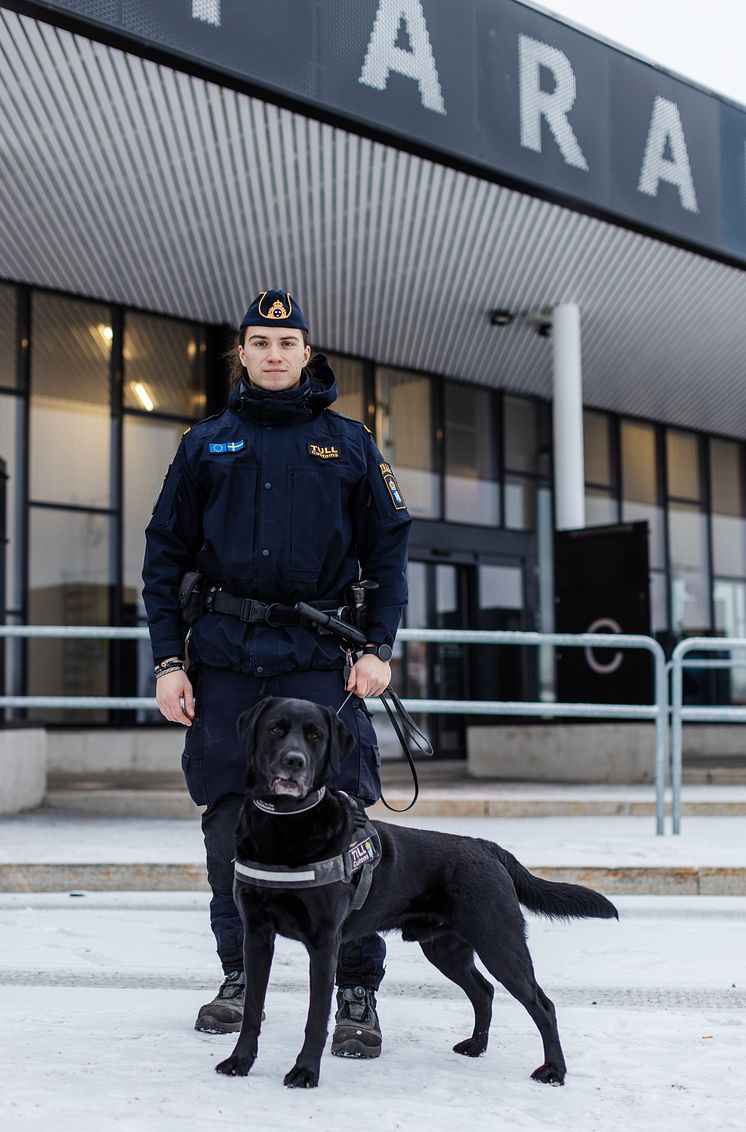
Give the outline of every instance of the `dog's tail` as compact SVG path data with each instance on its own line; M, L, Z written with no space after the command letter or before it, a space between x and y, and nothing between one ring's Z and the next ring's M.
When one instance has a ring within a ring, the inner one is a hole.
M580 885L544 880L530 873L511 853L499 846L493 846L497 851L497 856L508 872L513 882L520 903L537 914L555 918L619 918L617 909L607 898L594 890Z

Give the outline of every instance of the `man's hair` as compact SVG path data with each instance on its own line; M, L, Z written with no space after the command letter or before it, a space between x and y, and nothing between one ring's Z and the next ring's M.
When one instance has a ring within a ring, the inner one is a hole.
M227 363L229 393L235 388L247 374L245 367L241 364L238 353L238 347L244 345L247 332L255 327L245 327L240 331L236 333L223 355ZM301 330L304 346L309 345L309 337L306 331Z

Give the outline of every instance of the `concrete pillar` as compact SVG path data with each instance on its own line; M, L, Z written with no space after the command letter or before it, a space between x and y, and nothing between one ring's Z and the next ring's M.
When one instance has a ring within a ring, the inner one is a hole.
M561 530L585 527L585 519L581 341L580 318L579 307L571 302L556 305L552 314L553 376L554 387L553 397L554 484L556 529Z

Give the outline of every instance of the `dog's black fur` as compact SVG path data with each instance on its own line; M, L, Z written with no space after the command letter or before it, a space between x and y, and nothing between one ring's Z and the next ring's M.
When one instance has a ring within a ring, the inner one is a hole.
M316 1087L332 1001L338 944L379 931L400 930L404 939L418 941L426 957L467 994L476 1016L472 1036L454 1046L455 1052L476 1057L487 1048L494 987L474 967L475 951L489 972L524 1006L541 1032L545 1062L531 1074L538 1081L562 1085L566 1072L553 1005L535 981L520 905L549 917L617 917L617 910L605 897L585 887L545 881L530 874L509 852L485 840L376 822L383 856L374 872L370 892L361 910L350 912L354 886L340 881L321 887L288 891L235 885L235 895L245 928L246 996L242 1028L233 1054L215 1068L222 1074L246 1076L255 1059L276 934L299 940L307 947L310 960L310 1001L303 1048L283 1083L291 1087ZM237 859L293 868L332 857L349 847L355 826L351 800L331 789L316 807L289 816L305 797L339 769L342 759L355 746L352 735L331 710L302 700L267 698L239 719L238 730L247 759L247 796L237 830ZM284 815L267 814L252 804L254 798L269 799Z

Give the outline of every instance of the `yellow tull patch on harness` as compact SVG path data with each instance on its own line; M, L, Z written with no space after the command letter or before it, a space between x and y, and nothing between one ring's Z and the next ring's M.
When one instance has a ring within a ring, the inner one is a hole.
M393 505L396 510L405 510L407 505L400 490L395 476L389 464L383 461L379 466L382 477L391 498Z
M311 455L321 459L336 459L340 458L340 450L338 446L334 445L325 445L325 446L309 443L307 446L307 452Z

